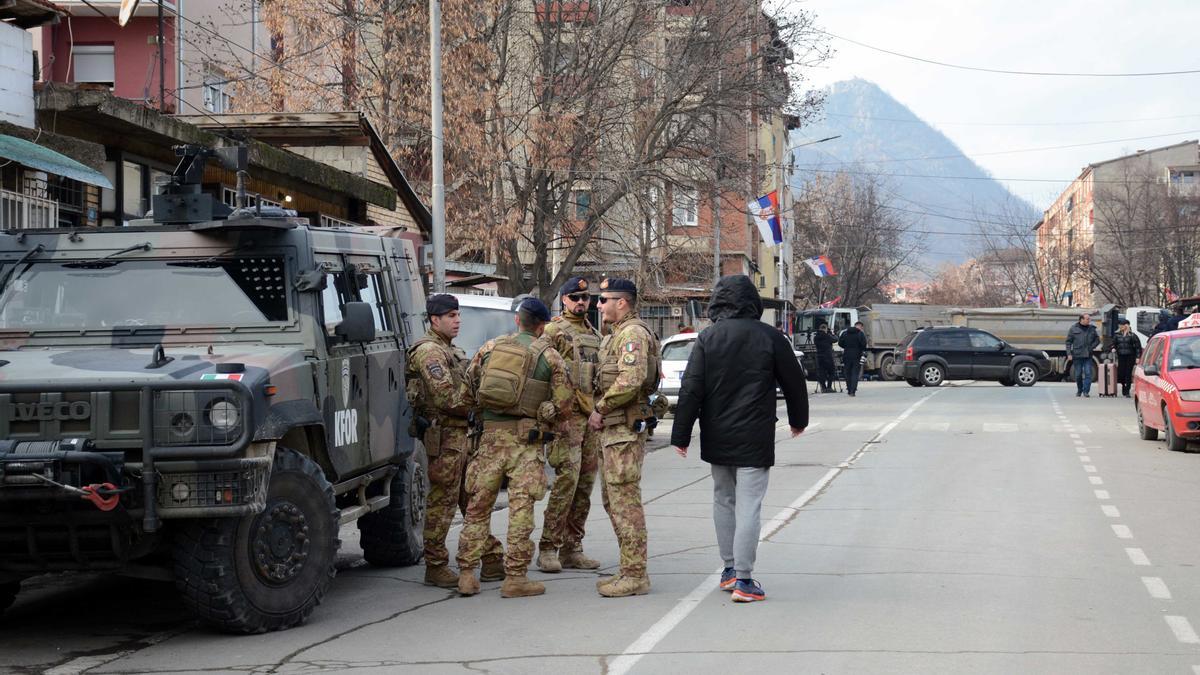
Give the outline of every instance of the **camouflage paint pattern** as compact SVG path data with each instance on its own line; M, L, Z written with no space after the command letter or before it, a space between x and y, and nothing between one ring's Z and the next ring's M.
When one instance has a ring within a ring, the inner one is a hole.
M466 490L470 498L459 540L457 560L460 570L474 570L488 550L487 542L493 508L504 478L508 478L509 521L504 561L506 575L510 577L525 576L533 556L533 544L530 536L534 527L534 504L545 495L546 481L540 445L519 437L516 423L485 424L479 450L467 467Z
M599 445L600 435L588 428L586 415L572 414L558 429L559 435L550 446L548 462L556 473L544 514L540 546L544 549L561 549L566 552L582 550L582 544L599 462L600 450Z
M645 577L647 569L647 533L640 487L641 470L644 457L645 434L638 435L632 440L616 440L605 431L603 441L602 482L602 498L604 507L608 513L618 542L620 554L620 574L627 577ZM627 439L627 434L621 433L615 437Z

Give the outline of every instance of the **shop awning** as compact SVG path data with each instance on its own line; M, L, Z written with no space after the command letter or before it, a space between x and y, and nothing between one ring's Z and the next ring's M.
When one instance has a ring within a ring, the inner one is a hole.
M0 159L7 160L32 168L111 190L114 186L104 175L67 156L31 142L12 136L0 134Z

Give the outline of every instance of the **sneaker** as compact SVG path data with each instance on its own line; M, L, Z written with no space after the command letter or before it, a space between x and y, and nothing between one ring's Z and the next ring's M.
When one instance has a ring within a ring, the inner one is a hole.
M1086 393L1086 391L1083 395L1083 397L1088 398L1090 398L1090 393Z
M1076 395L1076 397L1082 397L1083 395L1083 393L1081 392L1077 392Z
M742 579L738 579L732 593L732 600L735 602L755 602L765 600L765 593L760 584L752 579L746 580Z
M719 585L719 589L726 591L732 591L737 583L737 578L734 568L730 567L725 567L722 572Z

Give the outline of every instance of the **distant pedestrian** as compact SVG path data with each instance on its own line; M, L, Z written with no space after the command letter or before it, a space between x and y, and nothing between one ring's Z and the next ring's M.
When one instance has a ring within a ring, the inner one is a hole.
M1140 338L1131 331L1129 320L1122 319L1119 323L1119 329L1114 338L1113 349L1117 356L1117 381L1122 385L1122 395L1130 399L1130 390L1132 382L1132 374L1134 366L1142 351Z
M1090 389L1094 374L1093 369L1092 354L1101 341L1095 328L1090 322L1090 316L1086 314L1081 314L1078 322L1069 329L1065 344L1068 360L1073 362L1073 376L1077 385L1077 397L1090 397Z
M752 602L766 599L761 585L752 578L761 524L761 507L767 488L770 467L775 464L776 385L784 394L792 437L798 436L808 424L808 405L803 371L787 339L761 320L762 302L753 281L743 274L721 278L714 291L708 315L715 323L698 336L683 377L670 441L680 456L686 458L694 423L700 421L701 459L710 464L714 483L714 516L719 552L724 564L719 588L732 591L734 602Z
M848 395L852 397L856 396L858 381L862 366L862 360L867 348L867 341L862 322L857 322L851 327L844 331L839 339L837 344L843 349L843 366Z
M813 339L816 351L817 380L821 393L833 393L832 385L836 375L836 368L834 358L833 347L836 341L829 329L828 323L821 322Z
M1152 336L1156 334L1170 330L1171 317L1171 313L1164 309L1159 312L1159 319L1152 330L1151 335Z
M1179 325L1187 316L1182 306L1175 306L1174 313L1169 320L1167 330L1172 331L1179 329Z

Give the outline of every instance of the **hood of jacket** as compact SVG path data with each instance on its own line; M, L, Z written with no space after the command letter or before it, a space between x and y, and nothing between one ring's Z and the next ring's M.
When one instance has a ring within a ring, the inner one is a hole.
M730 275L721 278L716 285L708 310L708 316L713 322L733 318L748 318L757 320L761 319L763 307L760 295L752 280L747 275Z

